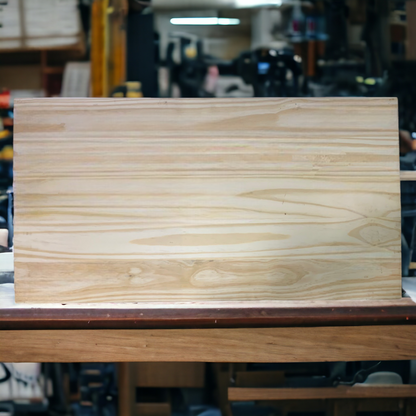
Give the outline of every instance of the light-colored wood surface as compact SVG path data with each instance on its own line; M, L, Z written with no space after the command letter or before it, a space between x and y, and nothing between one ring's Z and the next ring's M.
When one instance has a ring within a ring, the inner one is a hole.
M401 181L416 181L416 171L401 171L400 173L400 177Z
M139 330L1 330L0 361L9 362L165 362L313 362L387 360L405 360L416 359L416 327L412 325L376 326L334 327L259 328Z
M230 401L245 401L268 400L299 400L322 399L343 399L386 398L412 398L416 397L416 385L379 385L375 386L365 385L348 387L344 386L323 388L240 388L230 387L228 390L228 396Z
M384 299L400 298L400 202L397 115L396 99L339 98L307 99L272 99L163 100L159 99L16 99L15 140L15 261L16 299L20 302L55 302L218 301Z
M0 284L0 309L29 309L33 308L46 310L51 309L69 310L78 309L115 309L160 309L167 308L187 309L191 308L196 309L220 309L225 307L233 309L268 308L283 308L292 309L315 308L362 307L370 307L385 308L405 306L415 306L415 302L409 297L402 297L398 299L388 300L337 300L321 301L317 300L305 301L234 301L226 302L222 301L214 302L205 301L193 302L177 302L173 303L159 302L151 302L129 303L120 302L114 303L72 303L68 304L56 303L45 303L41 304L35 303L16 303L15 296L14 284ZM13 254L11 253L1 253L0 258L4 254Z

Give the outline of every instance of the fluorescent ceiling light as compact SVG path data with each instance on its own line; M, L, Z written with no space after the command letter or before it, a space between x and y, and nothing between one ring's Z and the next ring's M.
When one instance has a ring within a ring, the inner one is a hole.
M170 23L174 25L236 25L240 24L240 20L235 18L229 18L207 17L183 17L179 18L171 18Z
M241 8L262 7L273 6L278 7L282 5L283 1L281 0L235 0L236 7Z

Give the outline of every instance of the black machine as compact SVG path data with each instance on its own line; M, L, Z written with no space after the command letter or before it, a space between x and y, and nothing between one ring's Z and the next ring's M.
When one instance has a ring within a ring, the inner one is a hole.
M296 60L292 49L260 49L244 52L232 61L222 61L203 54L202 49L202 42L184 34L176 36L180 39L178 43L172 42L168 45L166 62L170 75L170 84L175 83L179 86L182 97L212 97L213 94L204 90L204 82L210 66L217 65L220 75L233 75L240 76L246 84L252 85L255 97L279 97L298 96L299 90L299 78L302 72L301 65ZM176 63L173 57L176 45L179 45L179 50L180 63ZM193 43L195 45L192 57L188 52Z
M205 58L202 52L202 44L201 40L194 41L193 37L184 34L173 36L178 38L179 54L180 63L174 61L174 51L176 46L176 42L170 42L167 49L166 64L169 70L170 77L169 96L171 96L171 92L172 84L175 83L179 86L182 97L194 98L199 97L212 97L212 94L204 90L203 86L210 64Z
M235 63L237 75L241 76L245 83L253 85L255 97L294 97L298 96L298 89L299 77L301 74L301 66L295 59L293 50L289 49L283 49L279 50L273 49L258 49L253 51L243 52L237 59Z

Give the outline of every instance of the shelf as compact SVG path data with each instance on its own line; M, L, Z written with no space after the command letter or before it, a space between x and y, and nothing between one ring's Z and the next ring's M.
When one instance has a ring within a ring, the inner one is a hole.
M253 401L286 400L341 399L363 399L386 398L416 398L416 385L362 385L349 387L344 386L319 388L228 388L228 397L230 401Z
M7 53L21 53L38 51L77 51L81 53L85 53L85 46L82 37L80 37L80 40L76 43L69 45L48 46L30 47L10 48L6 48L0 49L0 54Z

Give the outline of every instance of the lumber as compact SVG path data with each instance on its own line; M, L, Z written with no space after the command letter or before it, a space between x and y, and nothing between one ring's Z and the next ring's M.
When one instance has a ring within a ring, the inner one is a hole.
M401 181L416 181L416 171L401 171L400 173L400 177Z
M401 295L400 244L400 190L397 111L397 100L393 98L346 98L184 99L61 99L16 99L15 140L15 265L16 301L32 303L169 302L212 302L302 300L399 299Z
M183 329L91 330L0 330L0 362L244 362L309 362L407 360L416 359L416 325L374 325L372 326L330 327L263 328Z
M130 370L133 375L133 382L136 387L155 388L203 388L205 384L205 363L186 363L166 362L160 363L157 362L153 363L131 363L132 368Z
M404 385L385 385L369 386L371 385L346 387L346 386L318 388L248 388L230 387L228 390L228 396L230 401L283 400L300 400L323 399L363 399L386 398L412 398L416 397L416 385Z

